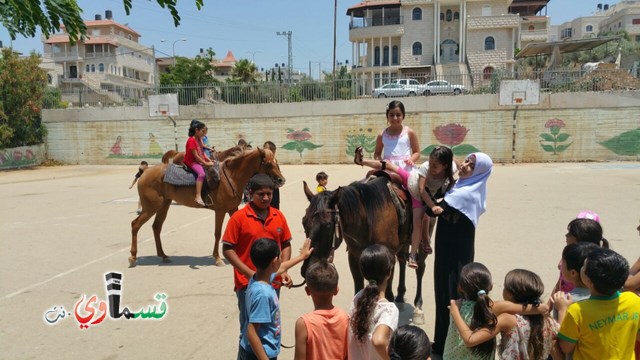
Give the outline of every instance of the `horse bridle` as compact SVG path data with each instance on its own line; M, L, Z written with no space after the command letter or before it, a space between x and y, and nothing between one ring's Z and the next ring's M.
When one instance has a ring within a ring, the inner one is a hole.
M237 192L226 171L226 167L223 167L221 164L223 175L224 175L227 182L231 188L233 193L234 197L239 197L240 199L242 195L237 193ZM266 164L264 160L264 158L266 157L262 156L261 162L258 167L258 169Z

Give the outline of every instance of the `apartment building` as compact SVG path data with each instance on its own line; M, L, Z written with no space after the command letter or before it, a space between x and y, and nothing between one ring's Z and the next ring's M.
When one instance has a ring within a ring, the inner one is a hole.
M630 36L633 42L640 43L640 0L623 0L613 5L605 4L598 4L593 14L589 16L579 17L558 26L557 31L557 36L559 40L569 40L582 39L592 37L596 37L599 33L606 32L626 31Z
M546 40L548 35L548 17L538 15L549 0L536 1L488 0L369 0L354 5L347 10L347 15L351 17L349 35L352 46L353 67L351 71L352 75L366 85L363 94L370 94L372 89L399 77L411 77L423 82L436 79L459 83L463 82L467 89L487 85L494 70L509 71L513 69L515 48L520 45L524 25L531 36L525 41ZM522 11L522 15L509 13L513 11ZM524 15L530 17L523 23Z
M128 98L138 98L144 89L153 86L156 79L156 62L152 48L139 43L141 35L126 25L114 21L111 11L107 10L103 20L101 15L96 15L94 20L85 21L87 28L87 36L85 40L71 44L68 34L63 31L48 38L43 39L44 50L43 63L54 63L42 67L49 69L59 69L51 71L49 76L55 76L59 87L66 94L76 93L103 99L102 101L121 103ZM73 103L83 103L82 99L67 98Z

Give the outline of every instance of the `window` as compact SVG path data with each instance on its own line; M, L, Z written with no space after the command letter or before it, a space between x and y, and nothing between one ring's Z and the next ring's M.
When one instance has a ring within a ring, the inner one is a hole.
M494 70L494 68L490 66L488 66L483 69L483 79L486 80L490 80L493 74Z
M490 37L485 38L484 45L485 43L484 48L486 50L494 50L495 48L495 41L493 37L489 36Z
M591 25L587 25L585 29L587 32L592 32L593 30L593 26Z
M422 10L419 8L414 8L412 12L412 20L413 20L417 21L422 20Z
M98 71L102 73L104 72L105 68L104 69L104 65L103 63L99 63L98 67Z
M92 28L91 35L96 37L100 35L100 30L98 29L93 29Z
M446 21L448 22L452 21L452 12L449 8L446 12Z
M86 64L85 70L86 72L90 72L90 65L88 64Z
M635 41L638 43L640 43L640 35L636 35L635 37Z
M399 63L398 54L399 56L398 47L397 45L392 47L392 65L398 65Z
M380 64L380 47L375 47L374 52L374 66L379 66Z
M482 16L491 16L491 10L492 10L490 5L484 5L482 8Z
M91 64L91 72L95 72L96 68L95 70L95 64Z
M535 31L535 26L533 25L529 25L528 30L528 31L533 32L531 31Z
M61 53L62 48L61 47L59 44L53 44L52 49L52 50L54 54L58 54Z
M445 15L444 13L440 13L440 21L444 21L445 19Z
M456 11L455 13L454 11L453 18L454 21L459 20L460 14L459 16L459 12Z
M47 74L47 80L48 84L52 84L53 80L52 75L48 73Z
M415 42L412 47L412 55L416 56L418 55L422 55L422 44L419 42Z
M389 64L389 48L388 46L384 46L383 50L383 54L382 65L384 66L388 66Z
M632 25L640 25L640 18L635 18L633 19L632 20Z

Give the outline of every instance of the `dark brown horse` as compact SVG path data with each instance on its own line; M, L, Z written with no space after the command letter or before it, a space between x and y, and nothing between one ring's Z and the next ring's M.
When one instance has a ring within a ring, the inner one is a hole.
M358 263L361 252L367 247L373 244L381 244L386 246L397 256L399 263L399 282L395 302L403 302L406 291L405 281L406 269L406 255L410 243L412 222L410 201L399 202L404 208L404 215L400 214L388 186L389 180L385 177L379 177L365 183L356 182L332 191L325 191L314 195L304 181L304 191L310 203L302 220L306 236L311 239L314 250L310 258L303 263L301 271L304 278L308 265L321 258L331 258L334 250L338 248L344 239L348 250L348 259L356 293L364 287L364 279L360 272ZM422 310L422 278L424 274L426 254L419 250L419 266L416 271L418 280L415 301L414 322L418 324L424 323L424 316ZM386 298L390 301L394 301L391 281L386 290Z
M231 215L237 210L242 198L243 191L251 177L256 173L265 173L273 178L279 185L283 185L285 181L271 151L259 148L247 151L237 148L229 153L224 152L218 155L221 162L218 187L215 191L211 191L206 199L207 208L215 211L215 242L213 252L213 256L218 266L225 265L219 255L219 245L225 213ZM162 164L148 168L138 180L138 191L142 207L142 213L131 222L132 235L131 254L128 261L131 267L136 266L137 252L137 234L140 228L155 214L155 219L152 226L154 235L157 255L162 258L164 262L170 262L169 258L163 251L160 237L162 226L165 220L172 200L189 207L201 208L195 201L195 186L174 186L163 181L164 175L169 162L177 155L176 162L180 162L178 153L169 150L163 157ZM207 174L211 172L214 168L207 168Z

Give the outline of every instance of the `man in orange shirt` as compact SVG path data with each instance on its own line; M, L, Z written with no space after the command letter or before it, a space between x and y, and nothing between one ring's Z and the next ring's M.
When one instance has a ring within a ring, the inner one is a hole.
M250 250L254 241L261 238L273 239L279 246L281 250L281 261L288 261L291 257L291 246L290 242L292 238L286 219L280 211L270 206L275 186L274 182L267 174L255 174L249 182L249 193L252 200L243 208L232 215L227 225L222 239L224 256L234 268L234 289L238 299L240 334L245 333L248 319L245 303L245 295L249 279L254 275L256 268L250 259ZM290 276L285 272L279 282L286 287L292 284ZM279 295L279 286L275 286L276 290Z

